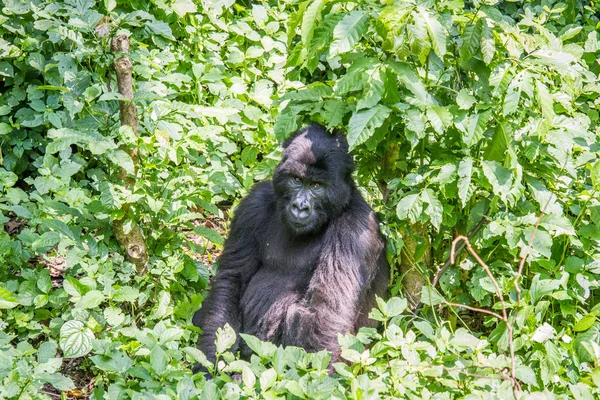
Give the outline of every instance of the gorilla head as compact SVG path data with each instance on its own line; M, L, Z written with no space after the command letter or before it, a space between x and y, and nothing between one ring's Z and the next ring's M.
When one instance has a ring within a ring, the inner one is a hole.
M352 158L348 153L348 145L344 136L337 134L330 134L318 125L311 125L299 131L283 144L284 156L275 171L273 179L274 187L278 199L277 206L281 220L293 235L303 235L319 231L332 219L340 215L349 202L353 183L351 176L354 167Z

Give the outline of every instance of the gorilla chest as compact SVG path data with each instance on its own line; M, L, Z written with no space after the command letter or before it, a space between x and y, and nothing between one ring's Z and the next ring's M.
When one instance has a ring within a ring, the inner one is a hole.
M263 243L261 265L257 272L247 283L243 291L240 303L243 317L243 329L245 333L253 334L264 340L268 339L277 342L289 307L302 299L318 262L319 254L319 245L305 243L287 243L280 238L275 238L271 241Z

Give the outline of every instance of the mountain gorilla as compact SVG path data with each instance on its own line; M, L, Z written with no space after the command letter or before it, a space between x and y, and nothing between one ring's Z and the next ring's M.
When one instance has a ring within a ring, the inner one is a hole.
M389 277L389 268L385 254L385 241L379 230L375 214L359 193L352 179L353 164L345 138L339 134L331 135L320 125L312 125L297 132L283 144L284 156L276 168L273 180L258 183L237 207L210 294L194 317L194 324L203 329L198 346L211 361L215 361L215 332L227 323L238 333L247 333L274 344L299 346L309 351L330 350L333 363L339 356L337 333L353 333L361 326L372 326L377 323L366 316L376 304L374 298L385 294ZM242 346L242 355L249 356L248 346Z

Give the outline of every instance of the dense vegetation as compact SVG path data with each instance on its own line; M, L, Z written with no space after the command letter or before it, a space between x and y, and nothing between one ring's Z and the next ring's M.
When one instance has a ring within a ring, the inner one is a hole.
M600 395L600 248L599 5L592 1L403 0L236 2L232 0L103 0L2 0L0 6L0 218L4 228L0 234L0 398L92 397L99 399L196 398L382 398L445 399L458 398L593 399ZM390 298L372 312L383 328L340 337L346 362L336 364L336 374L327 374L328 353L308 354L297 348L281 348L244 336L256 355L247 362L228 352L236 333L224 328L218 339L219 362L211 366L195 347L198 331L190 320L201 304L234 205L256 181L269 177L279 157L278 143L309 119L346 132L358 166L356 178L383 223L393 275ZM130 38L139 133L121 124L113 61L122 55L111 50L111 38L121 33ZM114 231L118 225L124 235L141 232L149 254L141 272L129 261ZM209 382L189 369L196 361L204 364L218 376ZM469 240L456 242L456 260L450 260L454 240L462 234Z

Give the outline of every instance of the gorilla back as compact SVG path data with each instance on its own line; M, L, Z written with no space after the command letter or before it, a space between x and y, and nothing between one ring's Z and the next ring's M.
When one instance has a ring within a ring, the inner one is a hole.
M283 144L284 156L275 171L273 180L258 183L241 202L236 210L210 294L194 317L194 324L203 328L198 347L211 359L215 359L215 332L228 322L238 333L247 333L276 344L300 346L309 351L328 350L332 352L332 362L339 357L337 334L354 332L361 326L372 326L377 324L366 316L376 304L375 296L384 296L389 278L389 268L385 255L385 241L379 230L375 214L358 192L352 179L353 164L345 138L341 135L332 135L319 125L312 125L297 132ZM243 354L249 350L241 346Z

